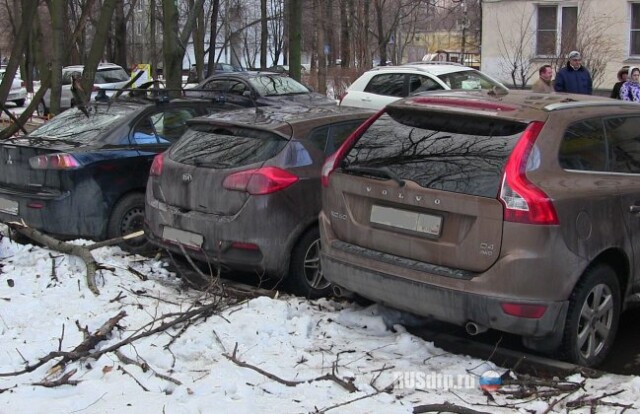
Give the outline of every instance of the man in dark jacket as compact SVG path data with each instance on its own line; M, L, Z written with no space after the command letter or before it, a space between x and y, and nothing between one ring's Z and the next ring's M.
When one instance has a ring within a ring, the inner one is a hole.
M567 65L561 69L556 75L554 87L556 92L562 92L582 94L592 94L592 79L589 72L581 63L582 58L580 52L576 51L569 52Z

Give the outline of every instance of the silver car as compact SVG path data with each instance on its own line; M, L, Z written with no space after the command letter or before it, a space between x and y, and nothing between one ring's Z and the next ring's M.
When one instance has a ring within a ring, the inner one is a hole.
M106 96L110 97L115 93L114 89L123 88L131 78L121 66L111 63L100 63L94 77L94 85L90 101L94 101L100 89L105 89ZM60 105L61 110L67 109L76 105L71 89L72 77L77 74L84 76L89 76L84 71L84 65L65 66L62 70L62 85ZM43 99L44 107L41 103L38 107L39 114L47 114L50 107L50 90L48 90Z
M24 84L24 81L20 78L19 74L16 74L13 79L11 88L8 96L6 101L13 102L17 105L16 106L20 107L24 106L27 96L27 91ZM5 67L0 70L0 83L3 79L5 74Z

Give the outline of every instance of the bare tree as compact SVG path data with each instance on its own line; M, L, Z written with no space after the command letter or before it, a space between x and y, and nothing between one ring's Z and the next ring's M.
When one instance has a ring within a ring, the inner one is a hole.
M533 14L527 12L526 7L522 7L506 20L495 19L497 32L499 37L498 44L500 55L500 67L504 75L509 76L515 88L524 88L535 72L532 68L533 48L533 38L535 31L532 26ZM504 26L508 26L510 30L506 34ZM513 30L514 27L518 29Z

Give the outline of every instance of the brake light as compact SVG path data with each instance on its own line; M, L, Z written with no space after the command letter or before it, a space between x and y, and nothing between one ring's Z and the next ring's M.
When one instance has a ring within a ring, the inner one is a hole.
M228 190L239 191L246 192L253 195L261 195L273 193L284 189L290 186L299 180L298 177L285 170L275 167L262 167L264 168L252 169L231 174L223 180L223 187Z
M71 154L61 153L55 153L57 154L42 155L30 158L29 160L29 164L32 169L38 169L69 170L79 168L80 164Z
M385 112L384 108L373 115L357 128L343 143L332 155L327 158L323 164L321 171L321 183L323 187L328 187L329 183L329 176L337 167L343 159L348 151L359 137Z
M509 315L524 318L539 319L545 314L547 307L544 305L524 304L518 303L502 303L501 305L503 312Z
M150 176L154 176L158 177L161 176L164 162L164 153L160 153L154 157L150 170Z
M536 140L545 123L538 121L534 121L529 124L514 148L506 164L499 198L504 206L504 221L541 225L558 225L559 221L554 205L546 193L529 181L526 175L528 160Z

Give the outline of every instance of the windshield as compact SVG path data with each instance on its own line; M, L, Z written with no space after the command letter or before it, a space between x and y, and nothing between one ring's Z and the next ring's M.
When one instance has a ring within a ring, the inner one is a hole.
M278 75L261 75L249 79L249 82L256 91L262 96L277 96L293 94L307 94L311 91L307 87L289 77Z
M76 108L72 108L63 112L41 126L29 134L30 137L42 138L49 140L71 141L79 143L90 143L97 142L104 133L123 124L125 118L129 117L133 110L131 107L121 106L112 106L107 113L103 108L97 112L92 107L88 117L83 112Z
M497 81L478 71L470 69L468 70L444 74L437 76L452 89L461 89L465 90L478 89L491 90L493 87L507 91L506 87Z

